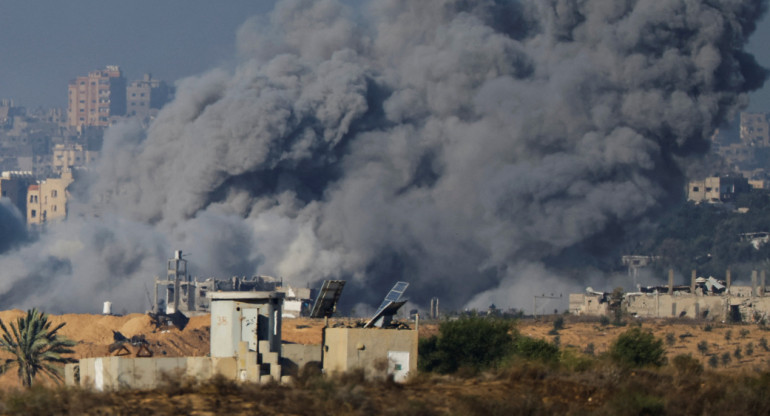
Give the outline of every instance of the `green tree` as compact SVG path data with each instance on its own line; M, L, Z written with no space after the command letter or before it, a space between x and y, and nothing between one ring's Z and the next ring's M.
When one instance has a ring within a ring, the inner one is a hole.
M439 328L439 335L426 339L420 340L418 365L422 371L435 371L441 373L452 373L463 367L480 370L492 367L513 350L512 321L495 318L483 318L476 315L442 323Z
M657 338L651 333L639 327L634 327L619 335L610 348L610 357L617 362L626 365L633 367L640 367L648 365L657 366L661 366L665 360L665 350L662 340Z
M17 319L16 323L10 323L10 329L0 319L0 328L2 332L0 342L0 349L9 353L13 356L6 359L0 366L0 373L4 373L14 366L18 366L18 376L25 387L30 387L37 374L42 372L55 380L62 381L60 364L77 361L72 358L61 355L75 352L70 348L75 346L75 342L60 336L56 333L66 324L62 323L51 329L51 324L47 315L34 309L27 311L26 315Z

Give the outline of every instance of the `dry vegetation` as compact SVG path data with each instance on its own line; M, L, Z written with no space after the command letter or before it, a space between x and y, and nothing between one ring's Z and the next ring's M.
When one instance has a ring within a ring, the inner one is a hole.
M770 398L764 393L770 389L769 351L763 347L770 334L764 327L667 320L647 321L640 324L665 341L669 363L660 368L627 369L617 365L603 355L616 337L638 322L631 322L626 326L603 325L599 320L583 320L567 317L562 330L554 331L553 319L517 322L520 334L553 342L556 336L563 351L559 362L547 364L522 360L509 360L498 368L480 373L460 372L450 375L418 374L403 386L384 380L366 382L356 372L337 378L324 378L312 372L305 373L291 386L238 384L219 379L199 384L187 380L169 379L164 387L151 391L119 391L100 393L61 387L38 387L28 390L13 387L11 374L3 376L6 388L0 392L0 414L172 414L359 415L382 414L405 415L590 414L770 414ZM208 349L208 317L195 318L184 331L152 332L152 327L142 314L108 318L97 315L67 315L51 319L67 321L67 336L80 342L77 350L79 356L103 355L112 339L112 328L128 335L145 334L156 352L161 348L169 355L205 355ZM306 320L284 320L283 337L290 342L320 343L321 322ZM420 329L421 338L438 333L436 323L422 323ZM709 364L711 357L718 357L716 369ZM585 353L589 345L593 345L593 354ZM729 353L729 362L723 362L724 353ZM735 353L737 348L741 349L740 358ZM697 348L705 342L706 350Z

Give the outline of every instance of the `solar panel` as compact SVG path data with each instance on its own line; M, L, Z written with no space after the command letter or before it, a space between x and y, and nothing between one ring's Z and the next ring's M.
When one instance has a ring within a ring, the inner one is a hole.
M376 325L381 326L383 322L389 323L390 319L406 301L400 301L403 294L409 285L409 283L398 281L393 287L387 295L371 319L365 324L364 328L370 328Z
M312 308L310 316L312 318L330 317L336 310L336 305L346 282L343 280L325 280Z

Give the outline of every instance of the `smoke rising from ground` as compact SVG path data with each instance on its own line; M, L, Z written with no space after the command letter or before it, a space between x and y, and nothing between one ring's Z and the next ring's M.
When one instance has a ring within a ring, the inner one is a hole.
M761 86L767 73L742 49L765 8L765 1L595 0L524 0L520 1L382 0L356 10L334 1L287 0L279 2L272 14L248 19L237 34L241 63L234 69L218 69L178 82L176 97L146 130L132 122L114 126L107 132L101 161L75 188L68 221L49 228L39 241L0 257L0 299L8 306L48 305L50 310L95 310L106 299L119 308L142 309L153 276L164 274L164 260L179 248L190 254L190 270L198 276L268 273L300 286L327 278L349 279L344 298L375 305L396 280L410 281L410 299L423 306L435 295L444 307L529 307L533 294L581 289L586 279L571 277L563 270L608 250L622 234L668 203L681 190L683 158L703 151L713 128L747 104L748 92Z

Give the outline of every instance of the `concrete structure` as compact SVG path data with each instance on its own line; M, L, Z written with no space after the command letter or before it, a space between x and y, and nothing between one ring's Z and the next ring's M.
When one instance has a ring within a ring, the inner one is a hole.
M404 381L417 370L418 336L418 330L394 329L358 328L324 328L323 358L323 369L326 374L349 371L355 369L362 369L367 378L386 377L391 374L396 382Z
M88 76L81 76L70 82L68 88L68 123L69 127L89 126L108 127L113 116L122 116L126 114L126 81L120 68L114 65L109 65L105 69L89 72Z
M9 198L12 203L18 208L22 216L26 216L27 210L26 205L28 187L34 182L32 172L24 171L4 171L0 176L0 197Z
M292 318L307 314L311 306L311 299L312 291L308 288L294 288L290 286L284 286L281 280L273 277L260 275L249 277L235 276L229 279L207 278L203 280L193 279L187 269L187 261L182 258L182 251L176 251L174 258L168 260L167 277L164 281L156 277L155 283L153 312L163 312L167 314L172 314L177 311L189 316L209 313L211 309L210 298L206 296L211 293L226 291L251 292L262 292L271 291L282 292L285 296L283 304L282 316Z
M105 357L81 359L78 364L65 365L65 380L68 385L78 385L99 390L122 388L155 388L166 377L186 376L202 380L217 374L233 380L259 382L282 381L281 316L280 312L284 294L277 292L220 292L208 294L212 302L210 357L147 358ZM312 352L294 348L295 361L314 359Z
M734 200L736 195L740 193L748 192L750 189L747 179L742 176L734 176L721 176L709 177L701 181L691 181L688 185L688 201L699 203L704 202L711 203L730 202Z
M54 173L60 175L66 170L78 167L83 167L97 160L99 152L85 149L82 144L57 144L53 146L52 153L52 169Z
M41 225L54 220L66 218L67 212L67 188L73 181L72 173L69 169L62 173L61 178L52 178L41 181L28 187L26 200L27 204L26 216L28 225Z
M766 147L770 146L770 124L769 117L770 113L764 112L742 112L740 115L740 140L745 146L756 147Z
M239 380L260 381L281 380L281 310L284 294L279 292L217 292L206 295L212 300L211 311L211 335L210 356L214 359L236 359L235 374ZM222 369L224 376L228 374Z
M65 366L65 385L79 385L85 388L92 388L98 391L113 390L123 388L150 389L158 387L163 381L169 378L189 377L197 379L205 379L212 375L212 361L209 357L147 358L132 358L112 356L81 359L78 364L69 364Z
M621 305L622 310L629 315L646 318L680 318L685 317L723 321L727 320L749 322L758 322L770 318L770 298L766 290L766 273L754 271L751 277L751 286L732 286L729 271L724 282L711 277L707 278L691 276L689 285L674 285L672 272L670 273L668 286L640 287L637 292L624 293ZM609 293L592 291L589 287L585 294L570 294L570 312L577 315L600 316L609 316Z
M128 85L126 93L127 101L126 115L143 119L155 117L159 109L169 101L173 94L173 90L163 81L152 78L151 74L145 74L142 80L133 81Z

